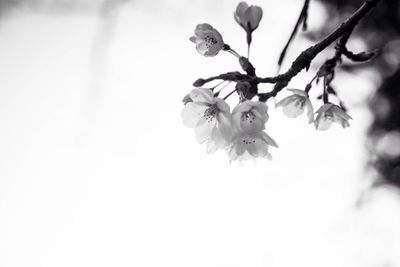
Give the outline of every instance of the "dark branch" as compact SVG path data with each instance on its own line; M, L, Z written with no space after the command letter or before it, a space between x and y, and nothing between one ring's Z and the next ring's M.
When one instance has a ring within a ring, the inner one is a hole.
M298 19L290 36L280 55L278 62L278 66L280 67L284 59L288 48L293 39L297 32L300 25L303 24L303 30L305 30L307 29L307 25L308 9L310 0L305 0L304 4Z
M285 73L272 77L261 78L255 75L250 67L246 69L245 65L252 66L249 61L247 65L241 62L241 65L247 73L247 75L239 72L230 72L211 77L207 79L199 79L192 84L196 87L202 86L206 83L218 79L237 82L242 81L247 81L255 87L260 83L275 83L274 89L271 92L258 94L260 101L266 101L268 98L276 96L280 91L288 85L292 78L304 69L308 69L312 61L318 54L340 38L337 44L334 58L327 60L334 64L330 65L335 67L338 60L340 60L342 54L346 56L352 53L347 50L345 46L350 35L362 18L382 0L366 0L360 8L356 11L334 31L318 43L301 52L299 56L294 61L289 69Z
M322 51L330 45L339 38L347 34L350 34L362 18L382 0L366 0L362 6L356 11L352 15L333 32L324 39L318 43L310 47L301 53L292 64L288 71L280 75L273 77L259 78L255 78L258 83L277 83L273 91L277 91L270 96L273 96L287 85L293 77L297 75L301 71L305 68L309 68L311 61Z
M193 86L197 87L201 87L202 86L206 83L210 82L214 80L219 80L217 79L228 81L239 81L250 78L250 76L243 74L242 74L239 72L230 72L226 73L215 76L205 79L200 78L193 83Z

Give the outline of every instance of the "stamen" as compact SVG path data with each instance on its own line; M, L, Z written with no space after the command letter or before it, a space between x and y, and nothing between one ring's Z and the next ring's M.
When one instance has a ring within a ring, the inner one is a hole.
M247 145L254 144L255 142L255 140L254 139L246 138L246 137L242 139L242 142Z
M218 43L216 39L211 36L206 36L204 39L204 40L206 44L206 48L209 49L210 49L212 45L214 45Z
M208 123L212 122L216 116L216 115L218 111L218 109L216 105L213 105L211 106L204 111L203 117L205 118Z
M249 121L247 122L252 123L256 117L251 111L247 112L244 112L241 117L241 120L244 121Z
M324 114L324 118L328 120L333 120L333 116L334 117L332 112L330 111L326 111Z

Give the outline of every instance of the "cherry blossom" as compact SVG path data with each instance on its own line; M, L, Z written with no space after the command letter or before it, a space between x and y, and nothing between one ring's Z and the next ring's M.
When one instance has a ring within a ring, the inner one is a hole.
M314 122L315 124L315 128L318 130L322 130L322 131L326 130L330 128L333 122L335 122L339 124L344 128L351 126L347 120L352 119L342 108L334 104L330 103L326 103L318 109L316 118Z
M191 91L190 96L191 102L187 102L181 114L184 125L191 128L195 128L196 140L200 143L207 142L207 152L212 153L219 149L224 149L229 143L232 137L231 120L230 107L224 100L213 96L212 89L196 88Z
M269 118L268 113L268 108L266 104L262 102L246 100L235 108L232 113L232 118L234 127L239 131L250 132L261 131L265 128L265 124Z
M309 123L313 122L314 116L313 106L312 105L307 93L306 91L295 89L288 89L288 91L292 91L293 95L286 97L276 104L277 107L282 107L282 110L285 115L290 118L295 118L303 114L305 109L307 109L307 115Z
M278 147L275 141L268 135L262 131L256 131L251 133L247 132L239 132L233 139L231 145L227 151L228 154L231 161L238 160L247 160L253 158L261 157L263 158L272 159L272 157L268 150L270 146Z
M190 37L190 41L195 42L197 51L202 55L209 57L215 56L222 50L224 46L224 42L222 37L220 33L209 24L203 23L205 24L198 24L194 32L194 36Z

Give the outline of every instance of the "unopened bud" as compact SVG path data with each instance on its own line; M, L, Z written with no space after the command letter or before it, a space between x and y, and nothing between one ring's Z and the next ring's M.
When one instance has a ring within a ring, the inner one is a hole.
M194 87L200 87L204 85L206 81L204 79L200 78L196 80L193 84Z

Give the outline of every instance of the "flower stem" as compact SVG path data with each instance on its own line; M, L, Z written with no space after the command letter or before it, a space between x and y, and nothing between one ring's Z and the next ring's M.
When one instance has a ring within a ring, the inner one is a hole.
M236 57L238 58L242 57L235 51L236 50L231 49L227 50L227 51Z
M328 84L327 86L327 84L326 77L324 77L323 95L323 100L324 104L328 103L329 101L328 97L329 99L329 97L327 89Z
M222 99L225 100L235 92L238 90L236 88L227 95Z
M217 87L224 83L225 82L227 81L224 80L220 82L214 86L210 88L212 91Z
M232 81L228 81L228 83L224 85L215 93L214 94L215 97L217 97L221 91L227 87L231 82ZM227 82L225 81L224 81L220 83L216 86L214 88L218 86L224 82Z
M312 85L312 84L314 81L314 80L319 76L315 75L310 82L306 85L305 92L308 93L309 93L310 89L311 91Z

